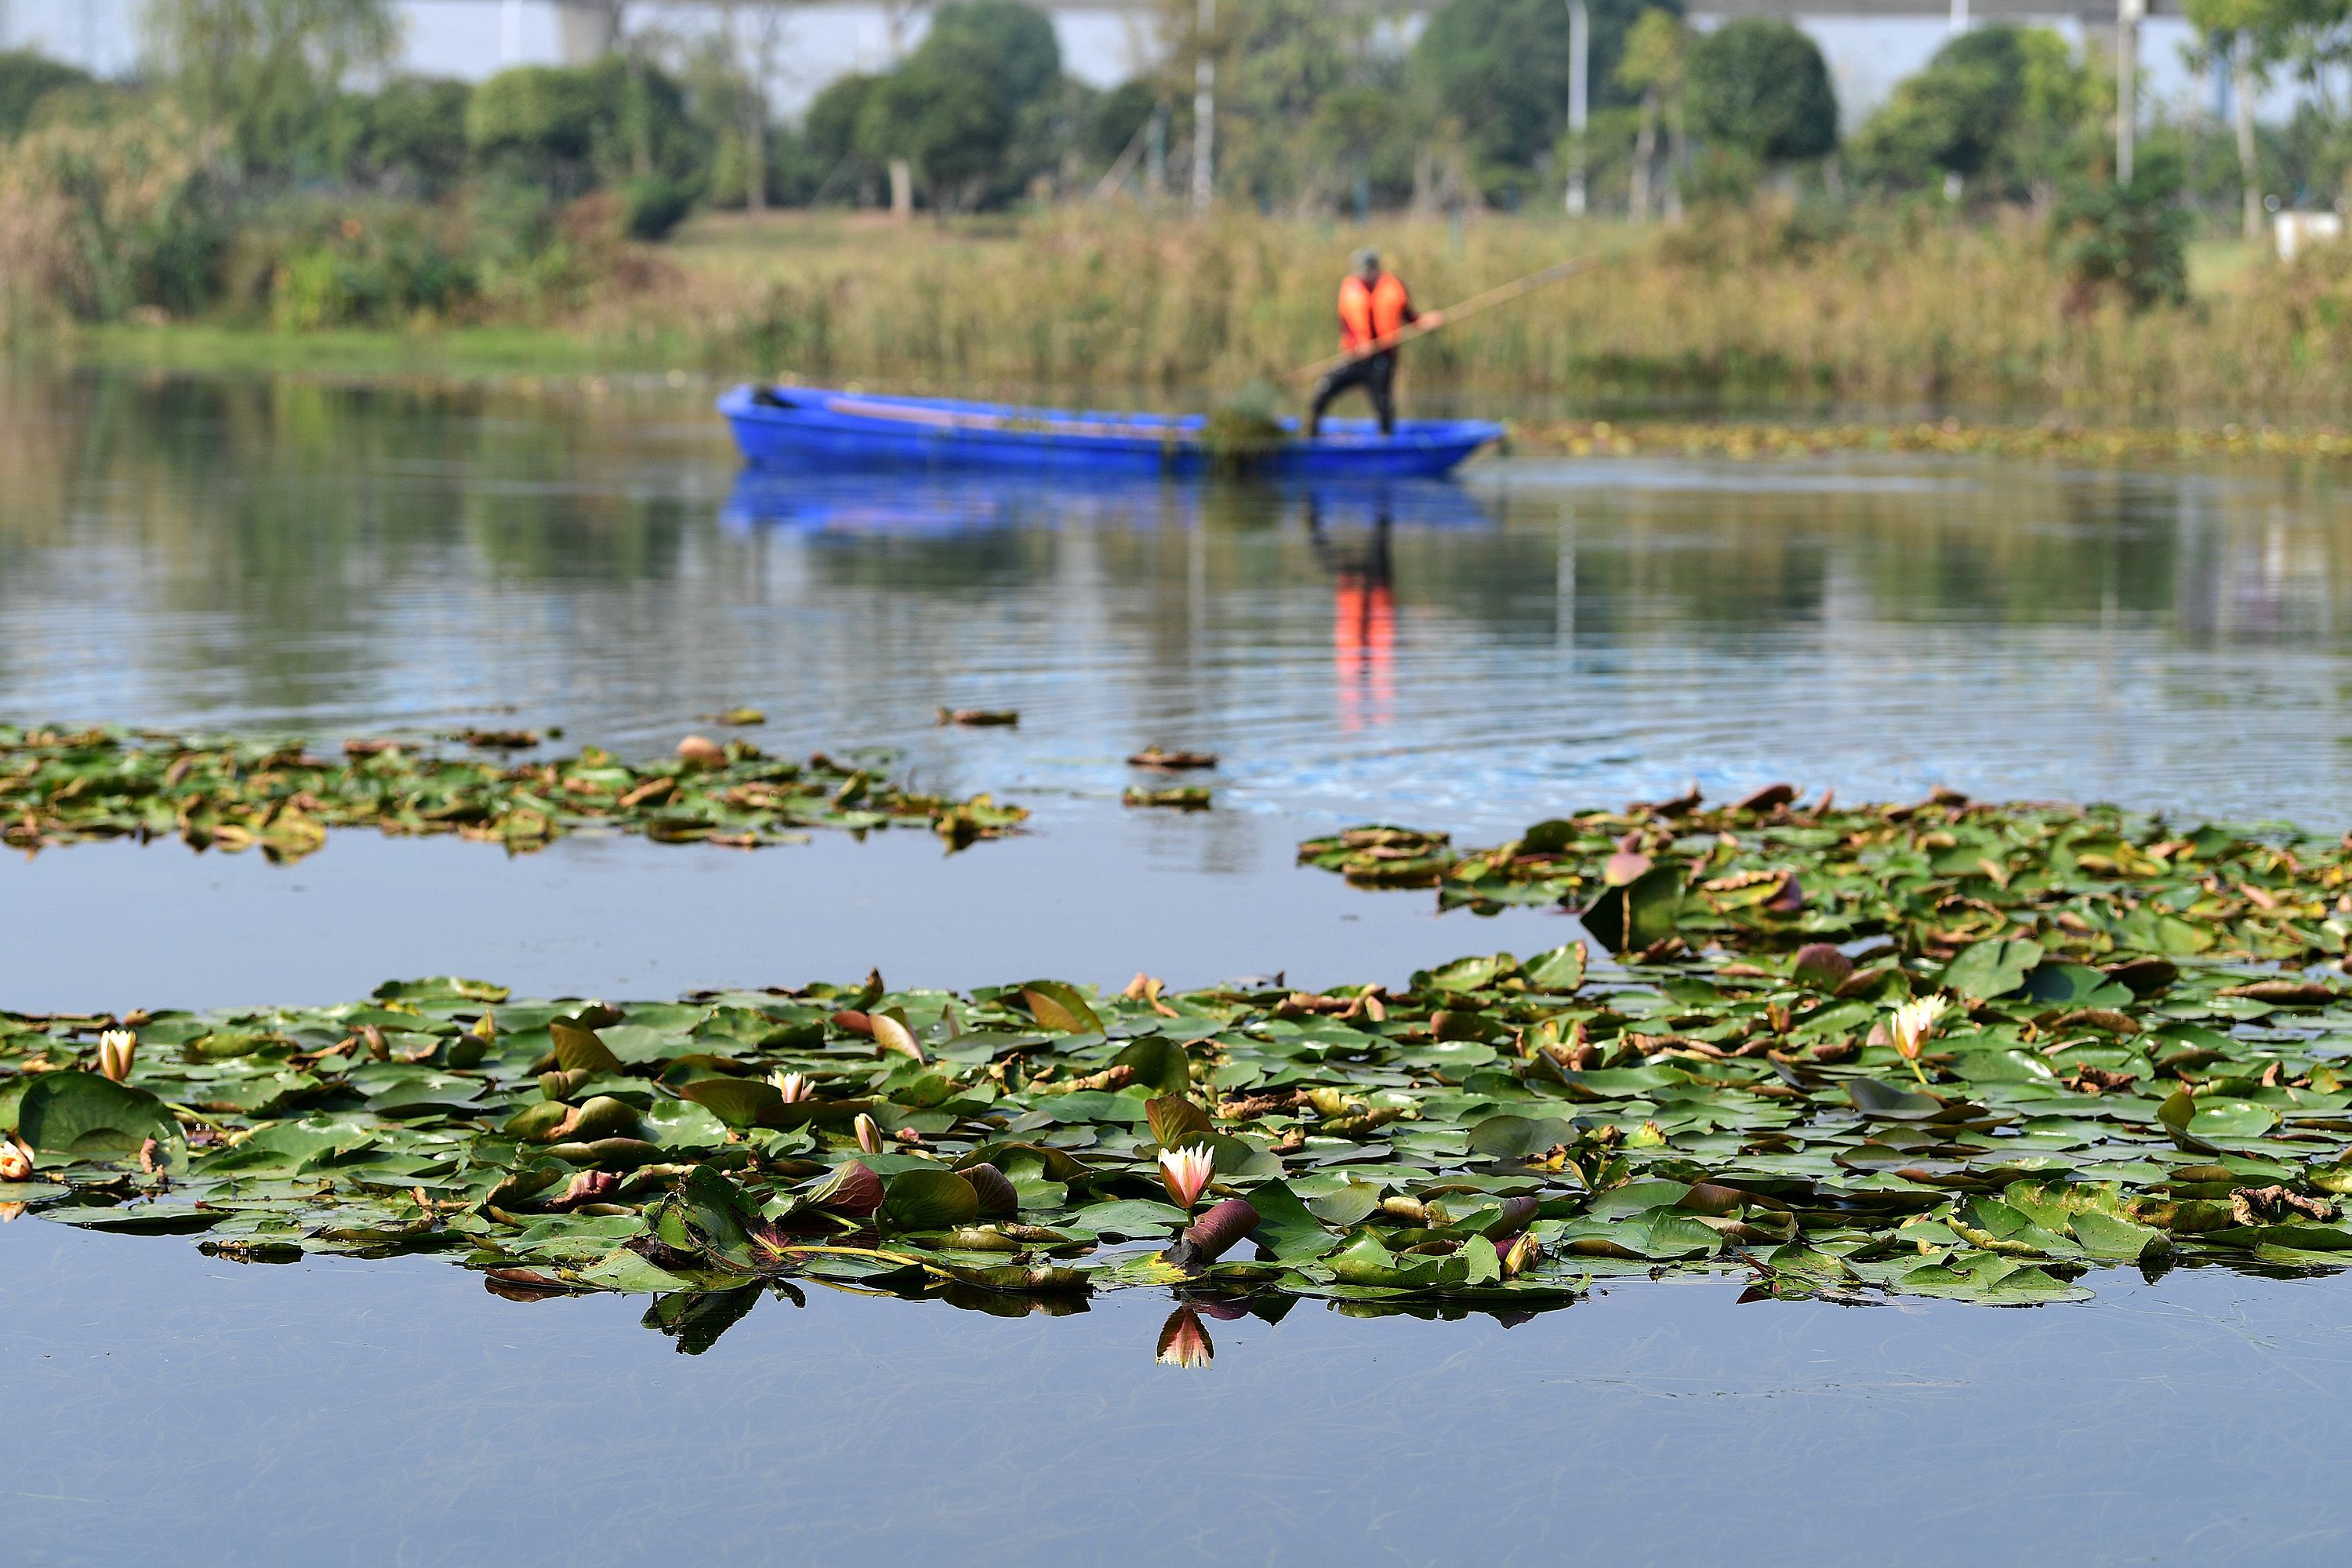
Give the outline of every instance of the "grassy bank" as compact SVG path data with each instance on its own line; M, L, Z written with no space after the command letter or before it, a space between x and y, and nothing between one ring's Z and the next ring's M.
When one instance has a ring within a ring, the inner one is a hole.
M2109 464L2174 461L2195 462L2252 458L2341 462L2352 459L2352 430L2324 425L2273 426L2074 423L1988 424L1948 418L1932 421L1764 423L1748 420L1538 420L1513 422L1508 447L1514 454L1601 458L1681 457L1747 460L1880 453L1906 453Z
M2200 253L2190 301L2138 314L2072 287L2023 220L1984 227L1927 218L1816 233L1790 215L1740 213L1652 231L1535 218L1354 226L1229 217L1203 226L1078 215L952 226L807 213L699 220L636 270L640 279L559 317L427 330L293 332L215 322L115 327L60 340L58 353L123 364L563 374L668 369L974 392L1041 387L1200 399L1283 374L1330 350L1332 284L1353 245L1381 243L1426 305L1454 300L1579 251L1607 251L1612 266L1433 338L1410 351L1409 390L1507 407L1613 397L1994 407L2108 423L2322 426L2352 412L2352 267L2326 249L2289 268L2223 246Z

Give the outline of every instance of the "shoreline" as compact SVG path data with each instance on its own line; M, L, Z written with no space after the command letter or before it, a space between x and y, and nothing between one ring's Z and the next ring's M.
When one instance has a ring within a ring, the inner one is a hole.
M1597 458L1677 458L1745 461L1884 455L2002 458L2108 463L2260 459L2337 462L2352 458L2352 427L2318 421L2129 422L2052 411L2018 410L2015 416L1811 417L1796 411L1776 417L1746 408L1715 416L1686 414L1504 417L1510 433L1497 451L1510 457ZM352 328L294 334L257 328L177 323L89 329L8 356L13 365L65 373L97 371L131 374L207 374L480 387L602 397L635 388L716 391L747 377L740 369L713 367L680 342L678 353L550 327L491 326L423 331ZM1013 396L1086 396L1162 406L1187 400L1136 388L1045 394L989 386L980 393ZM897 390L950 395L953 389L911 384ZM1449 405L1475 401L1455 393L1442 400Z

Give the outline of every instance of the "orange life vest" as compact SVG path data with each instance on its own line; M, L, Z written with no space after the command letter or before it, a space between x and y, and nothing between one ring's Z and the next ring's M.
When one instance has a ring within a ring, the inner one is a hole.
M1340 351L1349 352L1392 333L1406 323L1411 308L1407 289L1399 279L1385 271L1369 288L1358 274L1349 274L1340 284L1337 307L1342 328Z

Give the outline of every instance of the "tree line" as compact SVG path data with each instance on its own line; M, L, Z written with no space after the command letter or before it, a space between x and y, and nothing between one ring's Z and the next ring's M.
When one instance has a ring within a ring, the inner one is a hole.
M149 0L147 67L138 79L109 83L33 54L0 55L0 284L13 317L39 302L85 319L229 301L299 325L472 310L487 300L573 300L625 264L621 241L659 239L694 208L913 203L943 216L1034 202L1188 195L1196 83L1204 57L1214 82L1216 199L1272 215L1555 207L1574 167L1597 210L1645 220L1769 194L1826 216L1888 197L1969 212L2023 206L2049 220L2086 279L2116 282L2140 301L2179 293L2181 244L2200 225L2253 227L2265 204L2332 205L2352 166L2341 88L2352 68L2352 0L2189 0L2200 69L2230 82L2236 112L2160 115L2145 132L2133 179L2114 179L2114 63L2045 29L1995 25L1958 35L1858 124L1843 126L1822 54L1799 28L1759 18L1697 32L1675 0L1590 0L1591 119L1580 136L1568 126L1571 45L1563 0L1443 0L1413 33L1369 9L1302 0L1223 0L1205 35L1193 0L1166 0L1153 68L1106 90L1068 74L1049 18L1019 0L953 0L928 7L921 38L888 68L827 83L795 123L773 114L766 89L792 47L789 7L760 0L720 5L721 26L686 36L642 27L591 65L508 68L478 84L396 74L400 37L392 0ZM2256 94L2275 82L2301 89L2287 120L2257 124Z

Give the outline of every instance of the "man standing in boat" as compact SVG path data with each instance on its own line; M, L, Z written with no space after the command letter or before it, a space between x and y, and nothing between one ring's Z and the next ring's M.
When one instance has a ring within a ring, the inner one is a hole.
M1307 438L1315 439L1327 407L1342 391L1361 386L1372 403L1383 437L1394 434L1393 385L1398 354L1392 336L1405 325L1423 321L1433 326L1441 319L1436 311L1424 316L1415 311L1402 280L1383 269L1377 251L1367 247L1355 253L1353 271L1342 280L1338 296L1338 312L1341 325L1340 351L1352 356L1324 377L1316 391L1307 425Z

